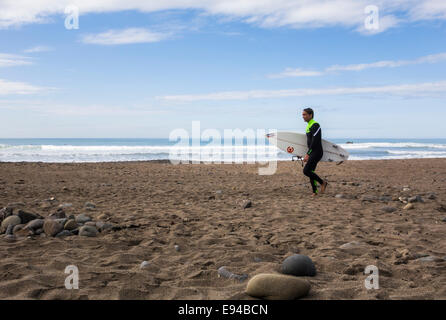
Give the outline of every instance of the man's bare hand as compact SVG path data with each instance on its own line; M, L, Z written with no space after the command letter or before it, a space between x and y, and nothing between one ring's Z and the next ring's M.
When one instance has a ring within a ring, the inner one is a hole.
M309 158L309 156L307 153L303 161L304 162L308 162Z

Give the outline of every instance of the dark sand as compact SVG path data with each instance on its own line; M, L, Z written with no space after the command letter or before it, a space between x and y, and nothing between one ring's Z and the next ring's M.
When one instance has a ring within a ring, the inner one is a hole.
M63 203L72 203L73 207L66 209L67 214L87 213L96 219L103 213L110 214L107 221L124 228L99 234L96 238L79 237L55 238L37 236L21 237L11 243L0 235L0 299L251 299L244 292L247 283L218 277L217 269L224 264L231 272L252 276L264 272L277 272L282 261L293 253L307 254L315 263L318 274L308 279L312 286L308 299L446 299L446 222L441 221L446 217L446 159L350 161L340 166L328 163L320 163L317 172L330 181L327 193L315 199L310 198L310 188L299 162L280 162L275 175L259 176L256 164L213 164L173 165L169 163L148 162L92 163L82 164L0 163L0 208L15 202L24 203L18 207L46 216ZM363 269L368 265L376 265L380 270L379 290L366 290ZM404 204L399 201L380 201L379 197L387 195L393 197L421 195L426 202L416 204L414 210L403 210ZM80 273L79 290L67 290L64 285L66 265L77 265ZM357 248L341 250L340 245L354 241L361 243ZM87 201L93 202L97 209L89 211L84 206ZM241 202L250 199L253 207L243 209ZM388 214L381 209L387 205L398 209ZM150 261L150 266L142 271L139 267L142 261ZM372 201L362 201L362 196L376 196ZM430 193L436 193L436 199L426 199ZM421 261L424 255L437 257ZM344 194L346 198L335 198L335 194ZM411 191L401 191L407 184ZM54 196L56 201L45 201Z

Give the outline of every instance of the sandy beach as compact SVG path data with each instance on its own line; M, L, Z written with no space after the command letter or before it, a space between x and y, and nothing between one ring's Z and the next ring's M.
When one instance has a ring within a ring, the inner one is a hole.
M64 209L67 215L84 213L96 220L110 223L115 227L92 237L73 236L61 238L45 236L16 236L14 241L0 236L0 299L253 299L244 293L247 282L218 277L217 269L222 266L237 274L246 274L250 277L263 272L278 272L283 259L295 253L305 254L315 262L317 276L305 278L311 282L311 291L304 299L446 299L446 159L349 161L339 166L331 163L320 163L317 172L330 182L326 193L312 200L310 187L299 162L279 162L275 175L258 175L258 164L200 164L176 165L166 162L58 163L0 163L0 209L8 205L47 217L63 204L73 204ZM364 285L364 267L375 264L379 270L379 290L367 290ZM66 290L64 283L68 264L79 268L79 290ZM417 201L409 211L398 198L409 198L420 195L423 202ZM253 202L250 208L242 208L245 200ZM140 269L142 261L150 262L146 268ZM85 202L92 202L95 207L86 207Z

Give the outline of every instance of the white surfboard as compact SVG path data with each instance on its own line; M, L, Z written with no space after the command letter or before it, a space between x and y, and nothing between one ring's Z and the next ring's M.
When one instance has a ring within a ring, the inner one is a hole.
M304 158L308 151L307 142L307 138L305 134L303 134L292 132L274 132L266 135L270 143L274 144L280 149L292 155ZM326 140L322 139L323 156L321 161L332 162L342 162L348 160L349 154L346 150L339 146L333 143Z

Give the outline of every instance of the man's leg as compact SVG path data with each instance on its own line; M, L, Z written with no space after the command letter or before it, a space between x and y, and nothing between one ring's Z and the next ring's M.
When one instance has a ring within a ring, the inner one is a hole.
M323 180L314 172L320 159L320 157L315 157L312 155L305 166L303 171L305 175L309 177L313 192L313 193L317 194L318 192L317 187L317 183L318 181L321 185L323 184Z

